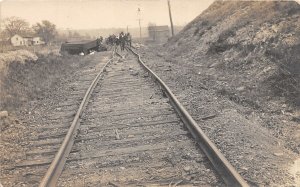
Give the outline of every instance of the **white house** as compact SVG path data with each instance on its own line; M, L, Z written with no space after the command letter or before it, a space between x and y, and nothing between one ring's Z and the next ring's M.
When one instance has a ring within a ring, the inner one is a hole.
M40 38L42 37L33 37L32 42L33 45L38 45L45 44L45 42Z
M24 38L21 36L16 34L15 36L14 34L14 36L10 38L11 44L14 46L24 46L25 44Z
M17 34L12 37L11 38L10 40L12 45L15 46L24 46L41 45L46 43L39 37L27 36L21 36Z

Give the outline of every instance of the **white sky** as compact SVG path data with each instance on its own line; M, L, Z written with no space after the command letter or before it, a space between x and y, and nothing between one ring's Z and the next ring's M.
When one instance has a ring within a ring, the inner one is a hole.
M141 9L142 26L147 26L149 22L153 22L158 25L165 24L169 24L169 18L168 13L167 0L2 0L2 17L16 16L27 20L32 24L39 22L44 19L46 19L56 24L58 28L86 29L101 28L120 27L124 28L128 25L130 27L138 27L138 18L137 11L139 6ZM191 21L197 16L213 2L213 0L171 0L173 19L174 25L183 25Z

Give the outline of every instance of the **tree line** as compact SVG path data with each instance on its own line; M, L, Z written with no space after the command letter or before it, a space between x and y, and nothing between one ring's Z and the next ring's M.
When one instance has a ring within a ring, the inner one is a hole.
M5 19L4 18L3 30L1 34L3 39L4 38L9 38L17 34L23 36L30 36L32 35L41 37L46 44L47 44L53 40L58 34L57 32L56 25L47 20L43 20L39 23L37 23L31 26L30 25L27 21L21 18L15 17L10 17Z
M58 32L55 24L47 20L43 20L31 26L30 25L27 21L21 18L17 17L9 17L3 20L3 29L0 35L1 38L9 38L17 34L23 36L37 36L41 37L43 41L47 44L48 44L56 39L57 40L61 41L65 41L70 38L86 38L91 36L81 36L78 32L74 31L68 31L68 34L58 34Z

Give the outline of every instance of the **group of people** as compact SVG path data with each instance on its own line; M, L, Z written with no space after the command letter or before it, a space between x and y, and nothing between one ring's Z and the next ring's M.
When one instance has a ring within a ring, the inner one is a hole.
M100 45L102 43L103 39L103 37L101 35L100 37L96 39L97 43L97 45Z
M106 40L106 43L107 45L118 46L116 47L120 46L122 52L125 48L125 45L127 45L131 47L132 42L132 38L130 34L131 33L126 33L126 34L123 32L122 31L119 35L115 35L115 34L109 36Z

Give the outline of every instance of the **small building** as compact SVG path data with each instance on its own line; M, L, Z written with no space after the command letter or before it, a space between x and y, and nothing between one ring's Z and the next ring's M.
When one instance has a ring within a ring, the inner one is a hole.
M34 37L28 36L23 36L24 41L24 45L27 46L31 46L32 44L32 38Z
M34 37L33 40L33 45L41 45L46 43L43 41L41 37Z
M166 39L168 39L170 35L170 31L168 25L157 26L155 25L153 26L148 26L148 30L150 39L154 40L152 41L156 41L163 42L168 40Z
M21 36L17 34L12 37L11 37L10 41L13 46L24 46L41 45L46 43L43 41L42 41L41 37L35 36Z
M10 38L10 41L13 46L24 46L25 44L24 38L21 36L17 34L15 35L14 36Z

